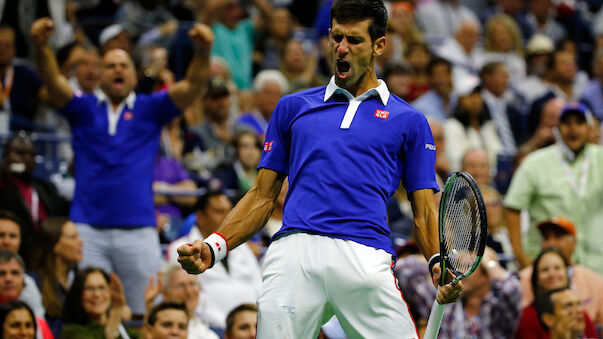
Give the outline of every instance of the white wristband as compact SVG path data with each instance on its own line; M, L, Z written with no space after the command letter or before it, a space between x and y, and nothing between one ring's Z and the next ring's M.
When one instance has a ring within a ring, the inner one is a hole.
M213 233L207 237L204 241L211 249L213 253L214 257L214 261L212 263L212 267L216 263L220 261L225 258L229 250L227 241L225 237L219 233Z

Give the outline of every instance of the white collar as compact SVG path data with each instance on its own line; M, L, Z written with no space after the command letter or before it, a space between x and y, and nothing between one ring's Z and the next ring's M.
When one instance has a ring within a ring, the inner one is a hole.
M119 105L123 104L125 102L126 107L131 110L133 108L136 97L135 91L131 91L129 94ZM97 102L100 106L104 101L107 105L107 107L112 107L112 103L110 99L106 95L103 91L98 92L100 93L95 93L95 97L96 96L98 101Z
M335 84L335 76L332 76L329 83L326 88L325 92L324 101L325 102L331 98L335 93L340 93L346 96L349 101L355 100L359 101L363 101L369 97L374 95L378 95L383 105L387 105L390 93L384 81L378 78L379 85L378 86L367 91L359 96L355 98L349 91L340 87Z

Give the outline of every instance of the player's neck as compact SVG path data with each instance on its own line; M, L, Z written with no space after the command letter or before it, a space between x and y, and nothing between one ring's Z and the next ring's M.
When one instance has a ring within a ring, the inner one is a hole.
M370 69L351 87L347 89L355 98L371 89L376 88L379 84L379 83L374 70L374 67L370 67Z

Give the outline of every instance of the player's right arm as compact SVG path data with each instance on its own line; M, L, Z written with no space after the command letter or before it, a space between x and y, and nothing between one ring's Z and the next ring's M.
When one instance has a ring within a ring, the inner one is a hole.
M226 239L228 250L231 250L248 240L263 227L273 211L275 202L279 195L283 182L286 178L285 174L269 169L261 168L253 186L228 215L217 232ZM190 244L184 244L178 248L179 262L188 273L199 274L211 267L215 254L207 243L199 239Z
M31 29L30 34L36 45L36 61L38 70L43 80L47 93L48 103L57 108L65 106L73 97L73 93L69 85L67 78L60 73L56 58L48 42L51 35L54 29L54 22L48 18L42 18L35 21Z

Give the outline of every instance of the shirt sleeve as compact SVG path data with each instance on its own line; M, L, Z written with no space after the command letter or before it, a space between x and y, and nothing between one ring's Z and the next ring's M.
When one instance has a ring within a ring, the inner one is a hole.
M74 91L73 97L71 99L66 105L57 111L64 116L68 120L71 125L76 125L81 123L87 120L87 117L91 114L91 110L90 105L95 105L97 100L93 95L86 94L79 91Z
M434 140L429 126L425 117L418 112L414 112L414 115L408 128L407 135L404 146L403 162L404 162L403 184L408 193L421 189L432 189L437 192L439 189L436 181L435 170L436 150Z
M162 90L148 95L148 108L152 113L153 120L157 122L161 126L165 125L174 118L182 113L178 107L175 104L169 95L167 90Z
M512 179L504 201L504 207L516 210L520 210L529 205L534 189L533 184L534 181L531 178L531 159L527 158L519 167Z
M287 119L289 106L287 101L281 99L278 103L271 118L267 131L261 159L257 169L264 168L271 169L288 175L289 165L289 158L290 142Z

